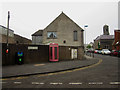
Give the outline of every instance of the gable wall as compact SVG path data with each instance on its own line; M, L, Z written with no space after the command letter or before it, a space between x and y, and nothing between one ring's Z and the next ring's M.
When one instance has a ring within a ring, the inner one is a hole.
M68 18L67 17L63 15L64 16L62 16L58 18L54 21L46 28L45 29L43 33L43 44L48 44L48 42L54 43L58 43L59 45L68 46L83 46L83 38L82 33L83 33L79 27ZM56 31L57 33L57 39L47 39L47 32L49 31ZM77 30L78 34L77 33L78 37L78 41L74 41L73 38L74 40L73 35L73 31L76 30ZM65 39L66 43L64 44L63 42Z

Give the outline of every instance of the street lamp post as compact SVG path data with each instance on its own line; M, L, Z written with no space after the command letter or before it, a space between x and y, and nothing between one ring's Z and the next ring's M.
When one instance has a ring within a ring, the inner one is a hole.
M84 25L85 35L85 55L86 53L86 29L88 26L89 25Z

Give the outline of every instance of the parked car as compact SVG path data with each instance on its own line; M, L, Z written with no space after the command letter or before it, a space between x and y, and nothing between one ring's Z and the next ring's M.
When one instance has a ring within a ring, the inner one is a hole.
M112 50L110 54L112 56L115 54L113 53L117 50Z
M115 50L113 53L114 56L117 56L118 55L118 51Z
M107 49L102 49L101 53L102 51L102 55L103 54L109 55L111 52Z
M98 54L102 54L102 50L98 50Z
M120 49L118 52L118 57L120 57Z
M97 54L98 52L98 50L96 50L93 52Z
M94 49L89 49L87 50L86 51L86 52L91 53L95 52L94 51Z
M115 50L112 50L111 54L109 55L113 56L117 56L120 57L120 49L119 51Z

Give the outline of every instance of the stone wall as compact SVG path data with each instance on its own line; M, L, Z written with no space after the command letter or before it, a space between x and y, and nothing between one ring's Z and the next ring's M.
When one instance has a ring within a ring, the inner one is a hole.
M32 44L38 44L38 45L42 44L43 38L43 36L32 36Z
M0 42L1 43L7 43L7 36L6 35L2 35L1 34L2 38ZM8 37L8 42L11 43L15 43L14 37Z
M16 34L14 34L14 39L15 43L22 44L31 44L32 42L32 40L26 38Z
M44 29L43 36L43 44L48 44L48 42L54 43L58 43L59 45L66 46L83 46L83 30L76 24L70 19L66 16L66 15L62 14L57 18L50 24ZM47 32L56 32L57 36L57 38L53 39L47 38ZM77 39L79 40L75 41L74 42L74 38L73 34L74 36L74 31L77 31ZM65 41L66 43L63 42Z
M82 47L78 47L78 59L80 60L84 59L84 48Z

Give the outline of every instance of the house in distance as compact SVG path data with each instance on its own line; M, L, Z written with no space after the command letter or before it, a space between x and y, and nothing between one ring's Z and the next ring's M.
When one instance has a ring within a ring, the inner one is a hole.
M84 47L83 32L84 30L79 26L64 13L62 12L59 16L48 25L45 29L41 30L39 30L33 34L32 35L32 42L33 44L42 45L49 45L51 43L58 43L59 46L67 46L71 47L69 49L71 52L71 58L74 59L82 59L84 55ZM76 55L73 55L74 54Z

